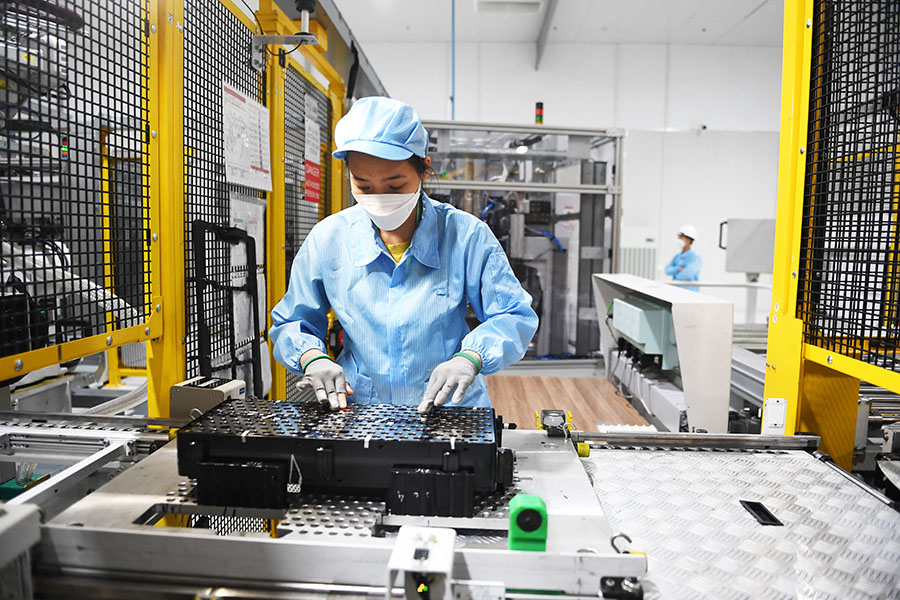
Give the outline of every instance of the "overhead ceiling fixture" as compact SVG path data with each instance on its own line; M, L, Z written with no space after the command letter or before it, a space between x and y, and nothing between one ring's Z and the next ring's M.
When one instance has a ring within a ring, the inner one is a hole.
M543 7L544 0L476 0L475 7L476 12L507 12L530 13L539 13Z

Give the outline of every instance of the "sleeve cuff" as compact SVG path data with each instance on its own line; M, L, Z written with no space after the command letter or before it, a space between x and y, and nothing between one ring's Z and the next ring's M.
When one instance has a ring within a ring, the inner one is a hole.
M291 336L282 336L278 341L273 350L276 359L289 371L295 374L303 376L303 374L300 362L303 355L310 350L317 350L325 352L325 345L323 341L309 334L300 334L297 339L291 339Z
M464 339L461 347L461 351L469 351L477 353L481 358L481 367L479 371L479 374L487 375L497 371L496 360L493 359L486 348L481 344L465 339Z

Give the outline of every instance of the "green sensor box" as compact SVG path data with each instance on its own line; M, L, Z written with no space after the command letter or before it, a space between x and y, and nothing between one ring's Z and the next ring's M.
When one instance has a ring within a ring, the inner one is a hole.
M508 546L510 550L542 552L546 551L548 524L548 517L545 503L539 496L526 494L518 494L511 501L509 507L509 527Z

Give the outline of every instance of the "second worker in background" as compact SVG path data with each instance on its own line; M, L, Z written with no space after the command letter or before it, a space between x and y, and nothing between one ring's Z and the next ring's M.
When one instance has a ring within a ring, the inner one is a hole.
M665 273L672 277L674 281L698 281L702 263L701 256L691 248L697 235L697 228L691 225L683 225L677 234L681 246L680 250L665 267ZM700 288L693 286L684 286L688 290L698 292Z
M304 375L300 385L312 387L320 401L335 409L345 406L349 394L356 403L417 404L423 413L450 400L466 406L491 406L482 374L494 373L522 358L537 329L538 319L531 307L531 300L514 275L504 251L488 226L472 215L431 199L421 190L430 170L427 133L413 107L390 98L370 97L359 99L335 127L336 158L347 161L352 195L359 204L324 219L312 229L293 262L288 291L272 312L274 357L291 372ZM324 353L328 309L333 309L344 330L344 349L335 363ZM470 303L481 324L470 332L464 316Z

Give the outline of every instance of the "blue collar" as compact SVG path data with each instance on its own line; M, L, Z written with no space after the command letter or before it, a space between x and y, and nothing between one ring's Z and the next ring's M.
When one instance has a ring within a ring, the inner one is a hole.
M422 196L422 215L421 220L414 233L409 251L410 256L429 268L438 268L440 264L437 213L434 207L434 202L423 191ZM352 225L353 236L357 241L355 255L353 263L357 267L369 265L387 250L374 225L365 212L360 208Z

